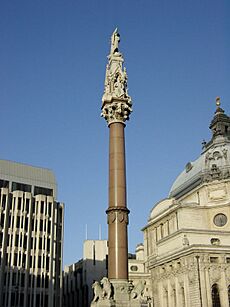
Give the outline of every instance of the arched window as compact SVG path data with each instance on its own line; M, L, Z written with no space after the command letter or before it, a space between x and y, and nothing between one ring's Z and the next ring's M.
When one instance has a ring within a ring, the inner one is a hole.
M217 284L213 284L211 294L212 292L212 307L221 307L220 303L219 292L218 286Z

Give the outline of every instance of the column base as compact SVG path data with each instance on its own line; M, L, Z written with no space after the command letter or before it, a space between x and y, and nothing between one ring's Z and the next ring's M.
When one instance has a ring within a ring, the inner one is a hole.
M99 282L95 282L93 286L94 290L94 298L91 304L91 307L146 307L150 306L149 303L149 298L144 296L145 282L141 281L134 287L130 282L122 280L108 280L107 278L103 278L102 281L106 279L107 280L106 284L102 282L100 283L104 286L101 287Z

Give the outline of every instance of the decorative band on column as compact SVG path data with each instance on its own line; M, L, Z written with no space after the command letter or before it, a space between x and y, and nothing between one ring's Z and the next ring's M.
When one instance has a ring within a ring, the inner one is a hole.
M110 224L114 223L116 221L120 223L124 223L129 224L128 215L130 211L125 207L121 207L115 206L117 207L110 207L107 211L106 209L107 217L107 223Z

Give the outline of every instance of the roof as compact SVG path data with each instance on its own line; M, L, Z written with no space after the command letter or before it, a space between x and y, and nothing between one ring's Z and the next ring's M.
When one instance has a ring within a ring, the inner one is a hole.
M38 186L53 189L54 191L54 195L56 195L56 180L54 174L51 170L44 168L36 167L16 162L5 160L0 160L0 179L27 184L29 184L33 186Z

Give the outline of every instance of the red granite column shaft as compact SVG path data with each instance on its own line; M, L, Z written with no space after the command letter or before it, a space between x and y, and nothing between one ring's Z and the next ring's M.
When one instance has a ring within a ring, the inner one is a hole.
M128 215L129 211L126 206L126 181L125 158L125 149L124 124L119 122L109 124L110 132L109 161L109 207L107 211L109 228L108 248L109 252L108 259L108 275L109 279L119 279L128 280L128 242L127 235Z

